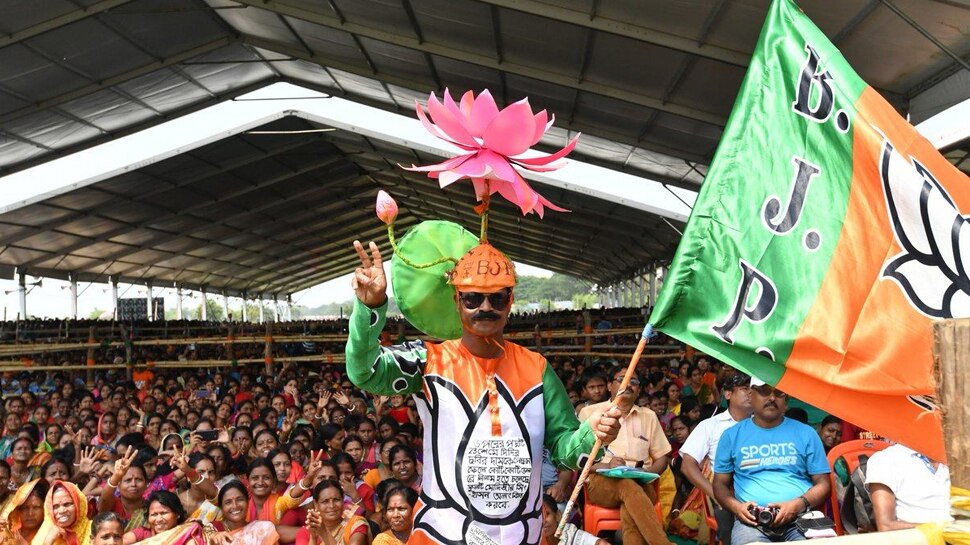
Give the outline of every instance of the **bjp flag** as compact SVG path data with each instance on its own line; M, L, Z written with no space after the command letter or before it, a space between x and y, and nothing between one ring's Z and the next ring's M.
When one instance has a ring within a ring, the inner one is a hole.
M813 405L937 459L945 460L940 415L933 396L932 321L970 315L970 181L947 161L852 70L838 50L790 0L774 0L735 105L650 319L655 328L713 355Z

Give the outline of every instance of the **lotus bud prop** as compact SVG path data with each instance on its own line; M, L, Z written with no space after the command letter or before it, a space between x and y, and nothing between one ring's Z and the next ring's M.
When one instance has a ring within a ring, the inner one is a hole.
M391 245L396 257L400 259L412 267L419 269L425 269L446 262L457 263L458 259L448 256L444 256L438 259L428 263L420 264L415 263L410 260L401 252L399 252L395 235L393 223L397 216L399 210L396 201L385 191L379 189L375 205L375 210L378 217L387 226L388 236Z
M378 193L375 209L377 215L382 222L391 227L398 214L398 207L396 201L386 192L381 189Z
M545 110L534 114L527 98L499 110L488 89L476 96L470 90L462 96L460 103L456 103L446 88L441 102L433 93L429 97L427 115L420 104L416 105L417 116L426 129L433 135L462 149L465 153L434 165L403 167L410 171L425 172L443 188L463 178L470 178L475 189L477 199L486 203L489 195L496 192L519 207L524 215L534 212L541 218L546 208L558 211L568 211L553 204L531 188L515 167L535 172L551 172L565 165L561 160L576 147L578 134L562 149L551 155L523 157L542 137L555 121L554 116L550 119Z

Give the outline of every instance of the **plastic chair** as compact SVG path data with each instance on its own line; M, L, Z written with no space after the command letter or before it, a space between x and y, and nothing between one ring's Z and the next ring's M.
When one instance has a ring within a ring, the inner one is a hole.
M584 527L584 531L594 535L599 536L600 532L609 531L615 531L621 529L620 509L611 509L594 505L587 500L584 504L583 511Z
M603 507L595 505L588 500L588 494L584 486L583 523L583 530L596 536L600 536L600 532L621 530L621 525L620 510ZM662 513L662 507L659 501L659 479L651 483L658 498L653 507L662 526L664 519Z
M836 531L840 536L844 534L840 513L841 507L836 490L836 481L835 464L839 458L845 459L849 476L858 468L860 461L860 456L864 455L869 456L890 446L890 444L879 440L859 439L842 443L832 448L827 455L827 460L831 470L830 477L830 502L832 509L832 518L836 527Z

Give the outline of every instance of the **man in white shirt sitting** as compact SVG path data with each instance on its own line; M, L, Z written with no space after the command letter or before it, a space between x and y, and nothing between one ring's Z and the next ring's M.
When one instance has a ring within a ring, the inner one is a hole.
M873 454L867 463L865 484L870 494L877 531L885 531L912 528L921 523L946 521L950 519L950 477L948 467L940 462L932 460L905 446L897 444Z
M680 449L682 459L681 472L690 482L713 500L714 496L711 482L700 466L708 460L707 467L714 462L719 441L723 432L742 420L750 418L752 412L749 394L750 376L739 372L724 375L718 382L721 393L728 403L728 409L700 422L691 433ZM718 539L725 545L731 545L731 532L735 517L730 512L722 509L714 501L714 513L718 526Z

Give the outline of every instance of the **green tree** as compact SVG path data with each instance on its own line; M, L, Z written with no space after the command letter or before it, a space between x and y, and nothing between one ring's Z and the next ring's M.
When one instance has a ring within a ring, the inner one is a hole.
M206 299L207 316L207 320L212 321L223 321L225 318L224 310L221 304L216 301L211 299Z
M583 308L592 309L597 301L596 295L592 293L585 293L581 294L574 294L572 298L573 309L582 310Z

